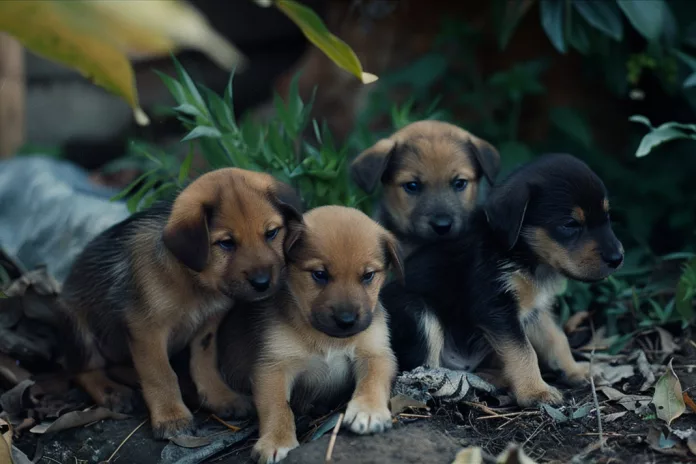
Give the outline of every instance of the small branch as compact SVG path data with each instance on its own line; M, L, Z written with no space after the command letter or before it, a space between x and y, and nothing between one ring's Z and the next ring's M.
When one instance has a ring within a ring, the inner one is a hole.
M593 373L595 349L592 349L590 356L590 378L592 393L593 398L597 415L598 426L599 440L600 449L604 454L605 450L605 441L603 435L603 431L601 413L597 394L594 379L594 371ZM593 323L590 319L590 323L593 335L593 337L595 332Z
M116 449L109 457L105 462L107 464L111 462L118 452L124 445L137 431L138 430L147 422L147 418L137 426L119 445Z
M212 414L211 417L229 429L235 432L242 430L240 429L242 428L229 424L214 414Z
M504 418L524 416L533 416L541 414L539 411L522 411L520 412L515 412L503 414L497 414L493 416L485 416L479 417L475 420L482 420L493 419Z
M476 408L492 416L499 416L499 414L485 405L480 403L468 402L462 402L468 406Z
M343 421L344 415L345 414L341 413L331 435L325 458L325 462L328 463L332 461L332 455L335 444L340 427Z

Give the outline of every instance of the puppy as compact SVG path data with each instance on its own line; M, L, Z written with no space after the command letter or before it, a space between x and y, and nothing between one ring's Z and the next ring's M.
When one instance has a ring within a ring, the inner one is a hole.
M215 336L217 327L225 313L236 301L257 301L271 296L279 288L285 269L284 244L289 247L297 236L297 226L301 224L300 201L291 188L268 175L232 168L226 168L207 173L193 182L173 202L163 202L108 229L89 243L74 264L64 286L60 301L71 336L63 361L70 371L80 372L75 378L98 404L119 411L130 411L131 390L110 380L103 370L109 364L134 363L150 414L154 433L159 438L169 437L187 429L192 424L192 414L183 403L176 376L168 357L191 343L191 375L204 406L217 413L243 415L254 409L250 400L230 390L219 375Z
M502 363L504 378L521 406L562 402L562 394L542 380L538 358L563 376L570 383L583 383L590 377L589 364L574 361L566 337L552 319L551 310L558 289L565 278L589 282L603 279L618 269L623 262L623 247L611 229L607 192L601 180L581 161L569 155L558 154L544 156L512 173L505 182L494 187L484 206L473 212L469 232L454 241L439 245L423 247L406 261L405 286L395 282L385 287L381 298L391 317L392 342L401 370L409 370L420 365L472 371L490 351L494 351Z
M407 256L422 244L456 237L466 225L469 215L477 201L481 181L483 176L492 184L500 169L500 157L496 149L487 142L454 125L436 121L420 121L411 124L398 131L389 138L378 141L374 146L364 151L352 162L350 170L353 181L367 193L372 193L380 182L384 188L375 218L397 236Z
M312 401L333 398L355 382L355 387L343 421L355 432L361 434L382 431L391 427L391 416L388 405L391 386L396 370L396 362L389 345L387 319L377 296L391 267L399 277L403 273L397 242L391 234L363 213L355 209L337 206L325 206L310 211L304 215L305 231L289 251L287 287L276 294L272 302L263 302L264 310L256 308L230 312L220 330L221 367L225 378L234 389L252 391L260 423L260 438L254 448L254 454L262 464L278 462L298 445L291 406L300 407Z

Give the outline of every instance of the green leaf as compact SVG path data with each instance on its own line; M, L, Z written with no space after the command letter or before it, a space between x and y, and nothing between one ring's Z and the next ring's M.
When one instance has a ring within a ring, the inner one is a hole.
M574 17L571 25L570 42L575 49L582 54L589 54L591 46L588 30L588 27L583 19L579 17Z
M541 23L544 30L550 41L559 52L565 54L566 52L566 45L564 35L564 9L565 0L542 0L540 6Z
M575 8L580 14L591 26L604 33L616 41L620 41L623 36L623 24L619 9L614 3L608 1L580 0L573 0L572 3Z
M187 141L203 137L212 138L218 138L223 137L219 130L213 127L205 126L197 126L188 134L180 141L182 142Z
M135 187L147 178L151 176L156 173L159 169L153 169L143 174L137 178L130 184L125 188L117 194L111 197L110 201L118 201L122 199L128 195Z
M686 88L692 87L696 86L696 72L694 72L687 77L683 83L683 87Z
M655 411L658 418L666 422L668 426L671 426L672 421L682 415L686 408L684 401L680 382L672 367L672 360L670 360L666 371L658 380L655 386L655 391L653 396L652 403L655 407Z
M186 180L188 179L191 166L193 160L194 154L193 144L191 144L189 152L184 160L181 165L178 176L178 181L179 185L183 185Z
M542 407L547 413L556 423L560 423L567 422L569 419L564 413L548 404L541 404Z
M155 70L154 72L158 75L165 85L178 104L184 104L187 100L185 91L182 85L175 79L159 71Z
M192 105L188 103L184 103L172 109L176 110L174 111L192 116L203 118L204 116L199 109Z
M650 153L654 148L664 143L678 139L689 138L689 135L678 129L671 127L666 127L662 125L644 136L640 143L640 144L636 153L636 157L643 157Z
M695 71L696 71L696 58L693 57L685 53L676 50L676 54L679 59L683 62L691 69Z
M654 128L651 123L649 119L647 117L640 115L634 115L629 118L629 121L638 123L643 124L649 128L652 129Z
M556 107L551 110L550 115L552 123L558 127L562 131L580 143L586 148L590 148L593 140L591 128L585 119L578 111L571 108L563 107Z
M632 0L617 0L618 5L626 16L635 29L649 41L656 41L662 33L665 22L665 9L668 6L661 0L638 1Z
M353 50L344 42L329 32L322 20L312 9L291 0L276 0L275 5L293 21L301 30L308 40L316 46L330 58L335 64L359 78L365 84L377 81L377 76L363 72L362 65Z
M520 21L533 5L535 1L531 0L526 1L504 2L504 11L500 28L499 46L501 50L505 49L511 37L518 25Z
M186 92L191 98L189 102L203 112L207 112L205 102L195 83L180 63L175 57L172 57L178 78L183 85Z
M142 199L152 188L158 181L158 178L153 178L148 180L142 188L127 201L127 207L129 212L133 213L137 211L140 203Z
M676 308L682 318L685 322L689 322L693 320L695 315L693 303L693 299L696 294L696 258L693 258L683 266L682 273L676 288L675 301Z

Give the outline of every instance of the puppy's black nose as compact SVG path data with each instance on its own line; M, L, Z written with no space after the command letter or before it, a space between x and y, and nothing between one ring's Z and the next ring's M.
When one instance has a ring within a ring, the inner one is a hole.
M451 217L447 215L437 215L431 219L429 223L434 231L439 235L446 235L450 231L452 227L453 221Z
M271 281L271 273L268 271L257 271L249 274L247 279L249 283L256 291L261 292L266 291L270 287Z
M350 309L339 309L334 311L333 318L335 322L337 327L344 330L353 327L357 321L359 316L357 311Z
M603 253L602 258L611 268L616 269L622 264L624 257L623 253L617 250L607 253Z

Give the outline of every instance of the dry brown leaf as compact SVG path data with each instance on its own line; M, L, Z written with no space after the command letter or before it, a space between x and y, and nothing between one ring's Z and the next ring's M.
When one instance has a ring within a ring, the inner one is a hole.
M399 394L391 398L390 403L390 409L393 416L397 415L409 409L419 410L424 409L428 410L430 408L424 403L416 400L406 395Z
M600 380L595 383L599 386L609 385L613 385L623 380L635 376L635 370L633 366L628 364L622 364L614 366L607 363L596 363L594 366L596 372L601 376Z
M667 455L684 457L688 456L688 451L687 449L678 437L673 437L668 430L664 431L653 427L651 427L646 440L652 449L660 453Z
M626 415L628 411L624 411L620 412L609 414L602 416L602 421L603 423L607 423L612 422Z
M104 419L115 419L119 420L128 418L128 415L117 413L102 407L81 411L73 411L61 416L47 427L40 424L31 429L30 432L40 434L44 434L55 433L64 430L81 426Z
M611 401L613 401L630 411L635 411L646 406L650 403L651 399L649 396L635 395L627 395L613 388L605 386L597 389L602 393Z
M204 436L180 435L170 438L171 442L181 447L188 448L197 448L209 445L210 444L222 437L236 433L234 430L225 430L223 431Z
M696 402L689 396L687 392L683 392L683 398L686 406L688 406L692 411L696 413Z
M643 392L649 389L655 384L656 378L648 361L644 351L640 350L637 354L636 363L639 371L644 378L645 379L639 390Z
M586 311L581 311L574 314L569 318L564 327L565 333L569 334L576 331L582 323L590 317L590 313Z
M483 460L482 451L480 447L468 447L459 451L456 456L452 464L483 464Z
M664 329L665 328L657 327L655 329L659 336L661 349L665 354L671 354L676 351L680 346L674 342L674 338L671 333Z
M665 372L656 383L655 390L652 401L655 407L657 417L665 421L669 427L672 421L682 415L686 409L681 386L679 379L673 369L671 359Z

